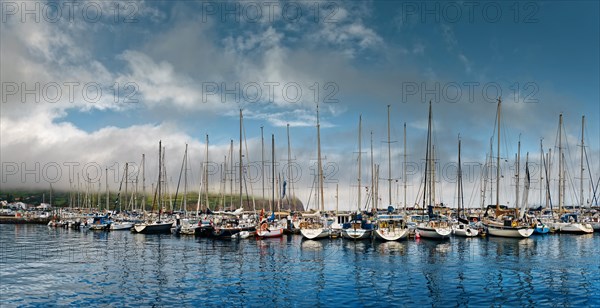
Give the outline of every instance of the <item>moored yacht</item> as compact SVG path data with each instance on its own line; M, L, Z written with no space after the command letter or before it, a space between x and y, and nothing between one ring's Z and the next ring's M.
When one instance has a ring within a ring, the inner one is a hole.
M520 238L525 238L531 236L535 229L528 225L526 225L516 220L511 217L506 217L500 222L497 220L485 220L484 225L487 229L487 233L491 236L507 237Z
M373 231L373 224L363 219L362 214L356 214L354 219L347 223L343 225L342 234L343 238L356 240L361 239L367 239L371 238Z
M431 221L423 222L418 224L416 229L419 236L420 237L434 239L448 239L452 231L449 226L447 221L430 220Z
M166 234L170 233L171 228L174 223L157 220L158 221L149 222L145 223L135 224L132 230L137 233L148 234Z
M579 222L578 215L576 214L566 214L562 216L560 221L553 224L554 229L558 232L563 233L582 234L586 234L593 233L594 229L590 223L583 222Z
M315 214L303 215L304 222L303 220L299 225L300 229L300 232L304 238L311 240L326 238L330 237L331 233L331 229L328 225L328 221L326 217L322 217L318 210Z
M392 241L404 239L408 237L409 230L407 229L402 215L396 214L386 214L382 215L378 215L377 220L377 228L374 233L376 239L387 241Z
M453 225L452 228L452 232L455 236L464 237L475 237L479 235L479 233L478 229L474 227L469 224L466 224L462 222L458 222L458 223Z

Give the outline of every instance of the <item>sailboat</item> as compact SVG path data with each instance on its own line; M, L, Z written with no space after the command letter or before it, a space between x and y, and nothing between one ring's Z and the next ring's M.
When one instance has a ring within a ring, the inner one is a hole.
M311 240L326 238L330 237L331 233L331 230L327 224L327 219L321 216L321 210L324 211L324 206L323 175L321 155L320 133L319 108L317 104L317 145L318 167L317 176L318 190L320 205L320 211L318 211L313 215L303 214L303 217L308 219L306 221L301 223L300 232L304 238Z
M243 164L242 134L243 126L243 113L241 108L240 111L239 134L239 194L240 204L238 209L232 213L223 213L223 220L219 223L215 223L211 236L216 239L246 238L251 233L255 231L255 223L248 219L245 221L240 220L243 209L243 185L244 181L243 172L244 167ZM240 237L237 233L243 232L244 236Z
M484 215L483 225L487 228L487 233L491 236L522 238L526 238L532 235L535 230L528 224L519 219L518 213L518 209L501 209L499 202L500 167L500 150L501 102L501 98L498 99L497 116L497 150L496 173L496 200L495 219L488 217L489 206Z
M271 210L272 214L270 219L264 218L263 219L264 209L262 210L261 215L259 221L259 225L256 231L256 236L260 238L270 238L281 237L283 234L283 227L279 225L275 222L275 215L273 207L275 203L275 147L274 134L272 134L272 161L271 159L272 167L272 195Z
M448 239L452 231L447 222L440 219L433 213L433 209L435 202L433 196L435 189L435 181L433 177L435 173L433 166L434 163L432 158L433 154L432 131L432 106L430 100L429 106L428 125L426 159L423 194L423 212L427 207L428 211L428 220L419 223L416 227L416 232L419 237L434 239ZM432 173L428 176L428 172Z
M208 214L213 212L209 209L208 184L208 174L209 138L207 133L206 137L205 148L205 160L202 165L201 172L202 173L198 193L198 198L196 206L196 215L199 219L197 227L194 231L195 236L200 237L212 237L213 235L215 225L213 223L213 219L209 219ZM202 200L203 196L205 199L205 210L207 215L200 216ZM233 140L231 140L230 153L230 157L233 152ZM233 185L231 181L231 191L233 195Z
M178 214L176 215L175 226L171 230L172 233L176 235L195 235L196 229L200 227L195 223L191 222L189 218L186 217L187 211L187 174L188 166L187 168L188 154L188 145L186 142L183 160L176 191L175 196L175 200L176 202L179 191L179 186L181 182L182 174L183 176L183 192L182 201L180 207L180 213L184 214L183 218Z
M591 210L592 204L593 201L598 207L596 195L600 178L596 184L591 183L593 188L590 194L591 200L588 201L589 209L585 217L581 220L587 223L591 226L593 231L596 232L600 231L600 214L596 211ZM586 161L588 160L584 138L585 116L582 116L581 138L580 167L580 181L579 206L582 211L585 203L584 192L584 156ZM588 163L588 173L590 169L589 162ZM593 174L589 173L590 180Z
M475 237L479 234L478 230L470 225L468 219L465 218L464 211L464 202L463 189L461 159L461 141L459 137L458 144L458 175L457 180L458 194L457 211L457 215L458 223L452 226L452 231L454 235L462 237ZM463 214L461 217L461 210L462 209Z
M375 231L375 238L384 241L393 241L407 238L409 231L404 222L403 216L398 214L393 214L391 210L388 214L381 214L377 216L377 228ZM388 143L388 190L390 209L393 209L392 205L391 194L392 191L391 186L391 152L390 129L390 105L388 105L387 113Z
M157 202L159 210L157 220L152 221L148 221L144 223L134 224L133 231L137 233L150 234L169 234L172 224L173 223L161 221L162 203L161 204L162 194L161 187L163 182L162 175L162 166L163 162L162 153L162 148L161 141L159 141L159 171L158 182L156 190L155 190L152 208L153 210Z
M277 225L274 219L274 214L269 218L264 217L264 209L263 209L259 218L259 225L256 229L256 236L260 238L275 238L283 236L283 227Z
M364 220L362 215L360 211L361 201L361 166L361 154L362 116L359 117L358 141L358 145L359 149L358 154L358 209L357 213L352 215L352 220L344 224L342 230L342 238L357 240L358 239L366 239L371 238L373 229L373 225Z
M551 224L554 230L563 233L584 234L593 233L593 228L591 224L579 222L579 215L576 213L567 213L564 209L564 202L566 185L565 180L565 164L562 143L563 114L560 114L559 119L559 140L558 138L559 146L559 172L558 191L559 211L560 219L555 221ZM583 139L583 130L582 132L582 141Z
M544 177L548 178L548 169L544 158L543 143L543 137L540 141L540 176L539 181L540 201L539 199L540 207L540 211L541 217L536 218L534 230L534 234L546 234L550 232L550 227L542 220L544 210L543 203L544 196L543 194L544 188L543 190ZM546 208L548 205L549 200L547 192L546 194ZM543 167L543 172L541 171Z
M114 221L114 222L110 224L110 230L113 231L127 231L131 230L134 225L135 224L127 220L119 219L119 221ZM128 200L127 188L129 175L128 174L128 164L126 161L125 166L125 172L123 180L125 181L125 191L124 196L125 194L125 200ZM119 200L119 204L120 206L120 202Z

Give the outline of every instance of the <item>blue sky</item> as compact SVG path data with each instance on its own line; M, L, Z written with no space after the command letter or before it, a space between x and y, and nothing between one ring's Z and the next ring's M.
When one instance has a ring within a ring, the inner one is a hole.
M65 15L64 2L39 2L39 22L22 13L24 2L3 3L1 37L3 97L2 110L2 161L20 166L40 162L43 166L50 162L96 162L104 167L115 162L138 161L143 152L152 160L159 138L168 146L170 170L178 170L185 141L190 143L196 174L204 155L204 137L209 133L212 158L227 156L230 138L237 148L239 108L244 109L250 161L260 160L260 126L264 126L265 140L275 133L280 161L286 159L286 123L291 125L293 155L308 175L316 155L315 102L320 102L323 150L328 160L340 167L334 178L339 182L346 209L355 203L358 116L363 116L363 151L368 151L371 130L374 136L375 162L381 164L381 173L387 177L386 105L392 105L393 179L401 177L402 125L407 122L409 160L420 164L424 156L427 101L433 100L437 157L441 166L456 161L456 142L459 132L463 140L463 161L484 163L494 127L496 88L502 90L505 133L501 157L513 159L520 135L523 155L529 151L538 162L540 137L546 149L555 146L559 112L563 112L574 184L578 161L581 115L586 115L588 156L597 163L600 145L599 48L599 3L592 1L511 2L507 1L472 2L358 1L339 2L295 1L277 2L270 14L263 2L155 1L124 2L88 1L80 4L89 11L75 10L72 22ZM21 84L32 88L36 84L61 84L62 94L57 102L49 102L42 92L41 103L33 102L33 95L20 96ZM18 173L3 179L3 186L47 186L47 182L32 180ZM82 95L81 86L92 82L101 86L103 94L94 104ZM453 204L455 183L441 180L439 201ZM258 87L263 94L254 103L219 90L237 87L251 99ZM300 199L309 199L311 178L306 175L298 185ZM421 173L408 178L411 187L408 200L416 200ZM481 181L475 179L467 184L473 206L479 206L475 196ZM79 83L72 103L66 94L64 82ZM364 154L363 182L370 182L369 156ZM333 188L328 186L327 206L332 207ZM591 165L592 178L599 177L598 163ZM578 183L567 200L577 200ZM274 86L273 101L268 100L269 84ZM61 13L56 21L50 20L48 12ZM402 202L403 193L396 194L392 203ZM381 181L382 195L387 195L386 181ZM95 21L93 10L102 12L102 17ZM504 191L513 191L511 182L506 182ZM507 203L514 197L508 193L503 197ZM6 84L19 85L16 93ZM253 15L260 6L263 16ZM118 96L111 86L119 84ZM281 90L288 89L288 97L284 97ZM303 93L295 100L296 89ZM320 92L315 100L315 84ZM122 103L133 98L138 103ZM63 177L59 186L69 182ZM218 193L218 183L211 188Z

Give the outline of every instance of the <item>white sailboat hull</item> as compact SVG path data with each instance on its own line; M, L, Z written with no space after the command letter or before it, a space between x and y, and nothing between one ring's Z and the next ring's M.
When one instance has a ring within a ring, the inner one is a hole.
M417 231L420 237L434 239L447 239L449 238L451 233L451 229L449 228L434 228L417 226Z
M304 238L312 240L317 239L327 238L329 237L331 233L329 229L325 228L305 228L300 230L301 233Z
M370 238L372 234L372 230L360 229L356 229L351 228L347 229L343 229L342 232L342 237L348 239L355 239L353 240L362 239L366 239Z
M281 237L283 234L283 228L270 228L272 229L264 230L257 230L256 233L257 236L263 238L268 238Z
M478 236L479 232L478 230L469 226L462 225L456 226L456 225L452 227L453 231L452 231L455 236L464 237L474 237Z
M375 238L380 240L387 241L394 241L403 239L407 238L409 231L409 229L405 228L394 228L396 229L382 228L384 229L379 229L375 230Z
M585 223L567 223L565 224L560 226L559 232L564 233L589 234L594 232L594 230L591 224Z
M533 234L534 230L533 228L523 227L515 227L495 226L491 224L487 226L489 236L505 237L518 238L525 238L529 237Z
M132 227L133 229L134 224L132 223L127 223L123 222L125 223L115 223L111 224L110 229L112 231L120 231L131 230Z

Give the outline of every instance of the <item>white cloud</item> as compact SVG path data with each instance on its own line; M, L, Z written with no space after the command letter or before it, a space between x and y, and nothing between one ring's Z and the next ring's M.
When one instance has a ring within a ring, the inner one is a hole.
M357 53L361 52L368 49L373 49L383 44L383 39L371 29L367 27L360 21L355 21L352 23L347 24L331 23L326 23L314 36L314 41L317 42L325 41L342 50L345 55L351 58L355 57Z
M63 101L53 104L19 103L20 95L11 96L9 102L1 105L1 149L3 162L42 162L97 162L103 166L126 161L138 162L142 152L148 156L148 182L154 181L157 142L161 138L166 147L169 175L175 179L185 142L190 142L190 155L196 165L191 168L196 177L204 154L203 140L195 140L178 124L179 117L193 115L201 119L194 126L212 133L216 130L201 120L228 121L237 126L237 109L243 107L247 119L266 123L280 137L277 144L282 145L281 130L289 122L299 133L293 132L292 152L296 161L302 163L303 179L297 186L302 200L306 202L310 193L316 154L314 100L308 86L318 83L323 95L325 82L335 82L339 87L339 104L322 104L322 143L327 160L340 166L336 176L340 183L340 204L342 209L354 208L356 171L355 128L337 124L347 121L346 115L355 113L358 108L372 112L388 103L398 103L400 81L428 77L436 82L444 73L428 64L428 69L383 57L372 66L360 67L363 54L389 49L384 40L363 18L365 13L341 9L336 23L292 26L265 23L241 32L226 32L213 20L206 22L190 13L182 18L163 18L166 13L149 8L145 14L165 23L139 32L98 23L92 25L2 24L2 81L22 82L99 82L108 89L114 83L137 82L142 103L135 107L159 114L160 123L135 125L118 128L97 123L101 128L87 132L62 119L72 110L111 109L117 112L129 111L121 104L114 104L109 94L96 104L85 103L79 93L73 104ZM302 86L305 94L299 102L292 104L276 92L273 104L222 104L219 95L208 97L209 103L202 104L202 82L224 82L228 84L255 82L296 82ZM446 108L437 126L443 144L446 138L449 145L439 147L440 159L448 161L454 157L454 125L464 124L471 132L481 128L478 124L487 125L490 119L480 116L487 106L458 104ZM515 127L523 131L535 124L537 131L549 131L542 116L531 118L533 112L552 113L560 104L554 102L538 109L522 105L510 105L505 112ZM82 43L82 37L90 35L101 44L111 40L99 35L98 29L106 29L134 39L135 43L110 50ZM424 131L426 127L426 111L423 104L401 104L400 119L409 119L410 126ZM442 25L443 40L468 73L473 69L467 53L462 52L452 28ZM409 131L412 160L419 163L424 134ZM220 162L228 152L229 142L211 143L209 156ZM410 204L417 198L421 174L414 174L409 181ZM249 160L260 158L260 140L248 138ZM400 49L400 53L423 55L426 46L416 42L411 48ZM326 191L327 207L333 208L335 187L330 184ZM27 178L25 182L10 179L9 185L38 185ZM367 160L364 156L364 184L369 178ZM218 176L214 175L212 191L218 191ZM178 2L176 10L185 11L187 3ZM248 127L249 137L256 135L256 127ZM385 156L376 151L376 161L385 161ZM553 138L553 131L545 134L546 141ZM284 147L277 147L277 153L286 153ZM448 189L445 198L448 202L452 189ZM39 187L46 188L48 183L39 183ZM380 117L370 121L380 123Z
M217 109L223 105L216 100L214 96L202 96L202 86L196 82L193 78L177 74L171 64L164 61L157 63L147 55L141 52L128 50L121 55L121 58L126 61L129 72L119 76L117 80L124 84L128 82L135 82L139 87L139 93L143 96L142 101L151 108L160 105L164 105L168 104L183 110L188 110Z

